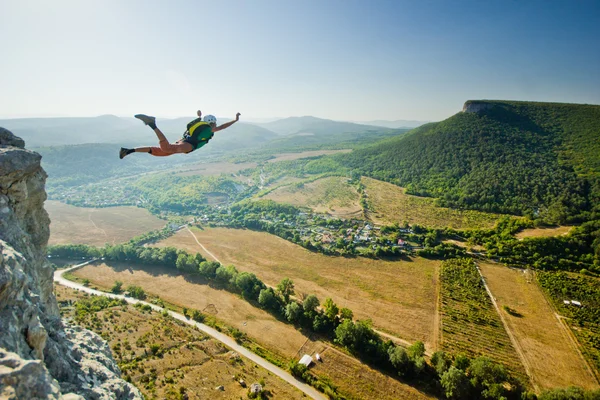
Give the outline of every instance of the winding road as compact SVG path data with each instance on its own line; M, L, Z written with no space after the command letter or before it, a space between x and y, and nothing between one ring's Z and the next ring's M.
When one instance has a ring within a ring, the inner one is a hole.
M298 389L313 399L320 400L327 400L327 397L312 387L296 379L289 373L265 360L247 349L239 345L231 338L204 324L188 319L183 315L167 309L167 311L171 317L196 327L208 335L219 341L246 358L259 365L285 381ZM66 269L54 271L54 282L58 284L82 291L91 294L113 298L122 299L131 304L139 303L150 306L154 310L160 312L166 311L162 307L129 297L100 291L92 289L71 281L63 277L64 273L80 268L97 260L91 260Z

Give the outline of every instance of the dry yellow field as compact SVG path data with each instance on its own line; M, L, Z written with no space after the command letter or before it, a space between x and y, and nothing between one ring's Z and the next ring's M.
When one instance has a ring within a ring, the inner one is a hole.
M49 245L64 244L85 244L97 246L102 246L107 243L120 243L125 242L137 235L164 227L166 222L154 216L147 210L135 207L83 208L69 205L56 201L47 200L45 204L45 208L49 214L51 220Z
M369 178L363 177L361 181L365 184L369 207L373 212L369 215L374 222L382 224L402 223L407 220L410 224L418 224L430 227L450 227L456 229L483 228L492 228L501 215L469 210L462 211L434 206L434 199L404 194L404 189L393 184Z
M331 378L340 391L351 398L369 400L375 398L386 400L399 399L416 400L433 398L364 364L353 357L344 354L324 342L306 337L291 325L278 321L274 317L260 309L254 307L240 297L224 290L214 289L205 284L199 284L192 278L177 274L164 268L144 266L143 268L126 264L101 264L97 266L87 266L73 273L79 278L88 278L93 286L107 291L118 280L124 283L124 288L131 284L141 286L147 293L158 296L165 301L183 307L200 310L207 314L213 314L219 320L244 332L252 339L272 352L277 353L288 359L297 359L306 353L313 355L317 352L323 354L323 362L313 366L313 372ZM170 370L179 367L182 361L170 361ZM222 368L218 368L211 376L219 379L222 375ZM206 381L201 381L198 387L207 387ZM277 378L270 376L267 382L271 382ZM207 395L213 392L195 392ZM226 373L234 374L229 367ZM193 368L185 367L189 372ZM289 398L276 396L272 398ZM187 352L184 356L191 357ZM226 393L229 388L226 384Z
M422 392L415 388L406 385L387 375L384 375L364 364L334 348L327 346L319 350L319 353L322 357L323 362L316 362L311 369L315 373L329 377L345 396L346 395L351 398L363 399L392 400L416 400L435 399L437 398Z
M123 373L130 378L133 384L140 389L147 398L176 398L180 387L186 388L187 399L219 399L246 398L248 390L243 388L233 377L244 380L248 385L263 380L272 398L293 399L305 398L303 393L263 368L242 357L237 358L236 354L216 340L205 335L192 327L172 319L165 319L155 312L143 313L130 305L124 310L120 306L100 311L96 314L102 322L102 333L108 336L108 343L116 360L126 362L134 358L141 359L136 364L139 368L124 369ZM84 297L82 293L62 286L55 286L55 293L59 302L68 300L76 301ZM153 357L148 347L153 344L159 344L165 351L161 357ZM155 370L154 393L147 388L149 382L142 382L143 378L149 376L151 370ZM215 388L221 385L225 386L223 392Z
M569 233L573 227L569 226L560 226L553 228L544 228L526 229L520 232L515 235L516 238L521 239L528 237L549 237L565 235Z
M347 153L353 151L350 149L343 149L339 150L323 150L307 151L296 153L281 153L274 155L276 157L267 161L270 162L288 161L297 159L327 155L339 153Z
M268 233L222 228L209 228L204 230L192 229L201 244L224 264L233 264L241 271L253 272L268 285L274 286L284 278L288 277L294 281L297 293L315 294L322 302L330 296L338 306L350 308L358 319L372 319L376 328L409 341L421 340L430 348L434 341L435 299L435 270L439 262L418 258L395 261L377 260L362 258L331 257L309 251L299 246ZM196 242L186 229L156 245L161 246L172 246L203 254L207 258L212 259Z
M77 271L73 274L82 279L87 278L95 285L106 290L110 290L116 280L123 282L123 287L130 285L137 285L142 287L146 292L151 293L170 303L183 307L200 310L207 314L212 314L227 324L237 328L267 347L276 350L286 357L294 357L307 338L292 326L280 322L270 314L253 306L239 296L224 290L213 289L208 284L198 284L202 281L180 275L175 271L161 267L149 266L133 266L115 263L110 266L103 264L95 266L87 266Z
M314 212L325 213L341 217L359 217L362 213L362 208L359 203L360 197L355 188L347 183L348 178L342 177L326 177L303 185L299 187L295 184L284 186L275 190L263 197L277 202L290 204L303 207L310 207Z
M571 339L564 327L558 320L552 308L547 302L543 294L533 278L530 284L523 271L511 269L495 264L481 263L480 268L487 282L490 289L504 313L505 318L519 345L533 377L534 385L541 389L546 389L556 387L578 386L589 389L598 388L598 384L576 349L576 345ZM519 313L521 317L511 315L504 310L504 306L509 307Z
M183 176L188 176L201 175L206 176L215 175L219 175L223 173L228 174L236 173L241 170L249 168L254 168L258 165L252 162L242 163L220 162L215 163L199 163L188 165L185 169L178 172L174 175Z

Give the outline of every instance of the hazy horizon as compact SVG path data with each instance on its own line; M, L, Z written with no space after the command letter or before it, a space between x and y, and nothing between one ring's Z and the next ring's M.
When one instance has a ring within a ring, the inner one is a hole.
M339 121L405 120L438 121L457 113L465 100L486 99L600 104L600 52L600 3L591 0L575 2L533 0L528 2L466 1L454 4L443 1L415 2L381 0L373 4L355 0L306 1L302 2L258 0L252 3L232 0L219 2L180 0L171 3L109 0L99 3L58 0L50 3L31 0L8 0L0 3L0 46L3 56L3 72L0 76L0 118L99 116L109 114L126 117L140 112L167 118L194 116L196 109L219 116L232 116L239 111L245 119L270 119L309 115Z

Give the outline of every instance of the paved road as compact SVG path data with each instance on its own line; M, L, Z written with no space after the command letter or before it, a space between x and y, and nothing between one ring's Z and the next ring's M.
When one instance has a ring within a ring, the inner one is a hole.
M205 333L221 342L233 350L269 371L300 390L311 398L318 400L327 400L327 397L309 385L301 382L287 372L280 368L263 359L249 350L239 345L231 338L204 324L188 319L182 314L167 310L172 317L193 326L195 326ZM92 289L66 279L62 275L67 272L84 266L96 260L92 260L66 269L54 271L54 281L59 284L92 294L106 296L112 298L123 299L132 304L140 303L151 307L156 311L161 312L165 311L162 307L129 297L122 295L107 293Z

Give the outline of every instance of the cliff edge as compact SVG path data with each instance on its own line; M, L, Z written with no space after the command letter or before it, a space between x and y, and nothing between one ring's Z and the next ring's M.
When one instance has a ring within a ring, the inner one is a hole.
M42 206L46 198L45 183L47 176L40 164L41 155L26 149L24 141L0 126L0 398L23 399L143 399L141 393L133 386L120 378L120 372L106 342L96 334L76 326L71 326L61 319L58 306L53 291L53 271L46 259L46 248L49 236L50 219Z

